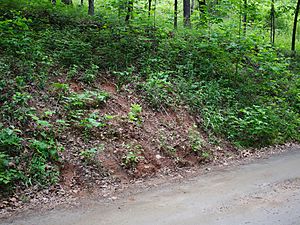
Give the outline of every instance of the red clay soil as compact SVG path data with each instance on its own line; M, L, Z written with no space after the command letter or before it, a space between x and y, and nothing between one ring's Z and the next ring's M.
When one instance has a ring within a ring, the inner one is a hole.
M106 126L93 128L86 135L80 127L70 127L58 137L65 149L61 154L62 162L60 183L51 189L51 193L46 192L47 197L52 196L66 196L66 192L76 196L101 188L106 189L113 188L116 183L128 183L133 180L152 177L161 174L165 174L183 167L197 167L207 164L226 164L227 160L240 157L239 152L230 144L214 137L218 144L212 144L208 137L197 125L198 118L190 114L186 108L180 106L175 110L165 109L159 112L153 110L138 96L132 91L117 91L115 83L104 83L97 87L111 94L108 100L104 105L89 108L86 114L96 112L101 116L110 115L113 119L105 120ZM25 192L16 193L14 199L22 205L34 202L35 194L39 189L33 189ZM47 101L40 97L35 99L34 103L37 110L43 111L48 108L53 109L60 107L55 99ZM142 105L141 125L128 120L128 116L132 104ZM70 87L71 91L79 93L86 89L81 83L71 82ZM14 210L20 207L8 199L0 207L0 211L9 207ZM89 158L83 156L83 152L92 148L100 149L96 154ZM193 150L192 138L196 138L201 141L201 147L197 151ZM20 196L25 196L27 200L23 201ZM35 204L42 203L40 199ZM60 119L54 116L53 120Z
M93 168L93 164L88 168L82 169L88 172L92 172L87 170L98 171L98 175L82 176L81 170L77 174L81 174L81 179L76 178L81 182L90 183L94 179L101 179L103 173L125 182L132 179L152 176L167 168L170 170L175 170L179 167L188 167L201 165L235 155L237 155L237 150L222 140L218 146L209 143L208 138L203 131L195 127L196 123L196 118L188 113L187 109L179 107L176 111L167 109L162 112L153 111L137 96L132 92L125 91L118 93L116 87L113 83L105 83L100 86L101 89L106 91L111 95L104 107L89 110L93 112L97 111L101 115L112 115L113 119L109 120L105 128L92 130L89 141L83 140L75 129L69 131L67 139L71 141L67 148L65 157L69 163L75 163L67 165L77 169L83 166L77 163L79 152L85 149L94 147L100 144L106 147L97 156L100 166ZM143 110L141 114L142 124L138 125L128 120L128 114L132 104L140 104ZM200 151L196 152L192 150L190 132L192 129L194 132L203 143ZM124 159L129 152L133 152L138 159L136 163L125 165ZM66 180L71 178L62 178L63 184L67 184ZM63 172L62 177L71 175ZM205 158L201 153L206 152ZM85 180L90 177L92 180Z

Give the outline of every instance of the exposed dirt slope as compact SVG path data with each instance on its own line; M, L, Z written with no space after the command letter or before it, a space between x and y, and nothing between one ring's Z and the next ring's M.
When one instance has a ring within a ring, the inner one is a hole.
M107 118L104 126L91 128L88 132L81 127L74 125L68 127L58 138L65 148L64 152L60 153L62 158L60 183L42 190L37 186L23 190L18 190L15 195L1 201L0 206L1 215L7 216L13 213L43 205L50 207L66 202L76 202L78 198L84 197L94 192L100 192L103 197L111 196L114 191L122 189L132 183L155 177L178 174L178 171L195 170L204 166L208 168L214 165L227 165L234 160L249 157L253 154L260 155L261 151L247 150L239 151L230 144L216 137L207 135L204 131L197 127L202 119L195 115L191 115L185 107L179 107L176 111L167 109L158 112L151 109L143 102L142 98L128 88L124 87L118 93L114 83L100 83L95 89L107 91L110 96L105 104L89 106L85 111L85 115L96 113L102 118ZM57 93L53 93L53 97L49 99L43 99L40 92L36 92L37 96L31 103L41 114L48 109L54 109L62 114L66 113L63 105L58 104ZM138 115L139 122L130 120L129 115L133 103L142 106L142 111ZM70 86L71 93L82 93L87 89L80 83L72 82ZM55 114L52 120L60 119ZM56 80L52 82L64 82L64 80ZM97 151L88 152L92 149Z

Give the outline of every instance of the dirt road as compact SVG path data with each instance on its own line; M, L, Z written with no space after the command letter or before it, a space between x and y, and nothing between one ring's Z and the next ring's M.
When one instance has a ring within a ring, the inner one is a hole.
M212 225L216 224L232 225L253 224L266 225L270 224L287 225L300 225L300 149L254 163L220 171L211 172L176 185L172 184L149 191L144 192L108 203L96 204L92 202L77 209L53 210L43 214L31 215L27 217L11 219L0 224L29 225L202 225Z

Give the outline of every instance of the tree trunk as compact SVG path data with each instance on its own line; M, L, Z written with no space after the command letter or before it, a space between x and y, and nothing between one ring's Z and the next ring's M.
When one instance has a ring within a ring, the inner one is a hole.
M297 3L297 5L295 11L294 23L293 27L292 40L292 44L291 49L294 53L295 51L295 45L296 37L297 23L299 11L300 5L300 0L298 0Z
M130 22L129 21L132 16L133 6L133 1L128 1L127 4L127 13L125 19L126 22Z
M247 0L244 0L244 7L243 20L244 34L246 34L247 26Z
M154 9L154 28L156 25L156 12L157 0L155 0Z
M149 18L151 14L152 0L148 0L148 16Z
M178 24L177 26L178 16L178 0L174 0L174 29L177 29Z
M84 3L84 0L81 0L80 5L82 7Z
M67 5L71 5L72 4L72 0L62 0L63 3Z
M190 6L190 0L184 0L183 6L184 18L184 26L190 26L190 13L191 15Z
M271 19L270 23L271 21L270 34L270 40L273 45L275 42L275 7L274 0L272 0L271 5Z
M94 0L88 0L89 5L88 6L88 14L92 16L94 15Z
M191 3L191 13L192 15L194 11L195 1L195 0L192 0Z

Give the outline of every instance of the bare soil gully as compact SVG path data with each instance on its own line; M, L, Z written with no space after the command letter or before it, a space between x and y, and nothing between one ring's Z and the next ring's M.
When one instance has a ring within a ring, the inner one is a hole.
M229 160L225 163L210 164L200 167L183 168L165 174L161 173L151 178L137 179L126 182L112 183L106 187L101 186L90 194L86 191L82 195L65 194L59 202L59 196L49 199L47 204L42 204L43 199L37 199L37 203L24 205L10 209L2 210L0 224L32 225L63 224L85 225L136 224L142 225L147 224L194 224L278 224L283 225L300 224L299 212L300 208L300 146L295 144L291 144L284 146L279 146L267 149L243 152L239 159Z

